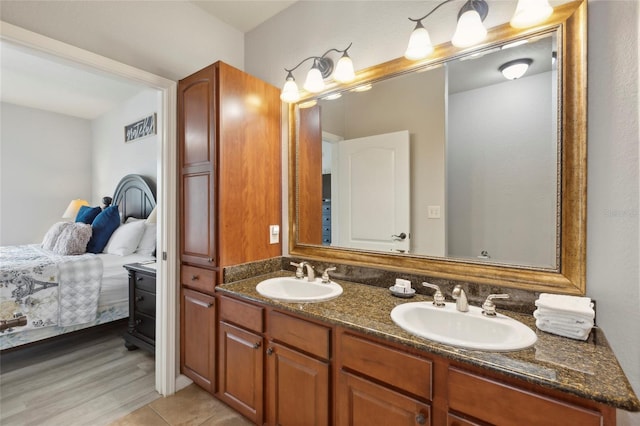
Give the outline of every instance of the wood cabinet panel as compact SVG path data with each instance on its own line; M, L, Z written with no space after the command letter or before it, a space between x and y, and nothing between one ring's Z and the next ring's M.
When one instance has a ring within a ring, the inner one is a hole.
M329 359L330 355L330 342L331 332L329 328L284 314L272 310L269 314L268 325L270 337L277 341L285 343L307 353L314 355L323 359Z
M298 160L300 165L304 163L305 167L298 167L296 174L299 187L297 193L299 197L298 204L300 211L298 217L300 221L298 229L299 242L307 244L322 244L322 221L322 134L320 118L320 106L313 107L299 109L300 118L299 123L305 123L299 128Z
M264 332L264 325L263 316L264 308L254 305L246 303L228 297L220 296L219 313L219 320L231 323L259 333Z
M367 425L391 425L398 426L431 425L431 410L430 406L416 399L397 392L344 371L339 371L336 398L336 424L340 426Z
M329 377L329 363L315 359L276 343L270 343L267 354L267 422L271 425L293 426L302 425L310 425L321 426L330 424Z
M281 256L281 243L269 244L269 225L281 225L281 141L280 126L281 105L278 89L252 76L223 63L218 63L219 92L218 189L218 198L220 265L227 266Z
M184 286L201 291L205 293L213 294L215 289L216 279L216 275L214 271L182 264L181 269L181 284Z
M181 371L198 385L210 392L214 392L215 380L215 301L213 297L183 288L181 307L182 316L181 327Z
M195 77L183 85L180 98L181 110L184 118L180 127L180 138L183 149L182 162L182 167L188 167L206 163L214 163L213 152L211 148L213 144L212 116L214 108L213 98L214 90L214 77L212 72L206 72L201 75Z
M213 191L214 187L213 175L207 171L201 173L182 175L182 211L180 224L181 228L181 261L195 263L208 267L216 267L215 222L215 217L213 213L215 206L214 195Z
M458 412L495 424L502 425L534 426L541 425L563 425L600 426L603 421L602 415L598 412L540 395L509 385L454 368L450 368L448 375L448 385L449 409Z
M427 400L432 400L432 361L419 357L346 333L341 333L338 345L339 357L342 368L353 370Z
M219 366L218 389L218 397L239 412L257 424L263 423L263 358L262 337L224 322L219 322L219 347L218 362Z

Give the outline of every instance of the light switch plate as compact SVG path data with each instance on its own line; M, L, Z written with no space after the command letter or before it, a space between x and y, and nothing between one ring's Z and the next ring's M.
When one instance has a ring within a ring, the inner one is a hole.
M275 244L279 243L279 239L280 229L279 225L270 225L269 228L269 234L270 244Z
M428 219L439 219L440 217L440 206L428 206Z

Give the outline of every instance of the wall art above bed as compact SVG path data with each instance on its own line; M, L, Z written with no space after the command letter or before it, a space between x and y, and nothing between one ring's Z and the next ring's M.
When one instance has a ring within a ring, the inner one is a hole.
M156 121L157 121L156 113L154 113L135 122L124 126L125 143L134 141L148 136L155 135L157 131Z

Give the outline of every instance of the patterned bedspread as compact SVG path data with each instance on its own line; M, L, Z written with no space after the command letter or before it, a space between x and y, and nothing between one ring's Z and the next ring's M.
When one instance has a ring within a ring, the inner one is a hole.
M0 320L12 320L26 316L26 326L14 326L0 331L0 335L24 330L58 325L65 326L85 323L95 320L100 292L103 268L102 261L98 256L91 254L75 256L62 256L43 249L38 245L24 245L0 247Z

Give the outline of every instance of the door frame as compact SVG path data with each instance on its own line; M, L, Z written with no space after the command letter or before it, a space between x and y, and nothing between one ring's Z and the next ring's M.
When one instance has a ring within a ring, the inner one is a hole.
M158 113L162 127L158 129L158 135L161 141L161 149L157 164L157 197L159 226L157 244L159 259L157 271L156 322L155 389L162 395L167 396L175 393L177 380L183 386L189 382L176 374L178 371L178 311L176 307L179 299L177 282L177 211L168 207L177 205L176 99L177 83L173 81L142 70L2 21L0 21L0 39L56 57L77 63L81 66L101 71L159 91L162 97L160 109Z

